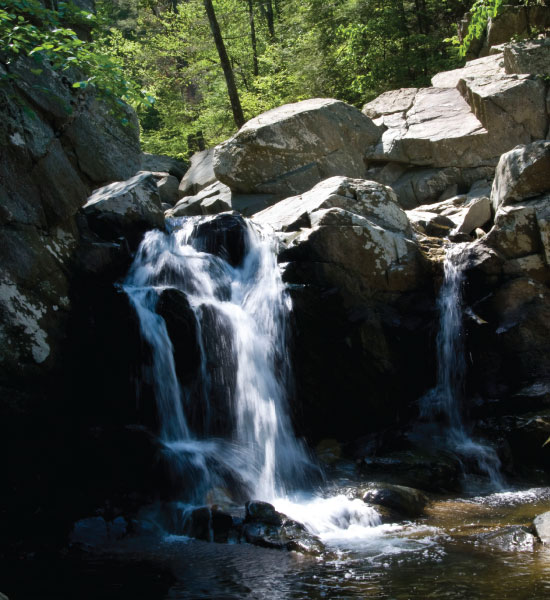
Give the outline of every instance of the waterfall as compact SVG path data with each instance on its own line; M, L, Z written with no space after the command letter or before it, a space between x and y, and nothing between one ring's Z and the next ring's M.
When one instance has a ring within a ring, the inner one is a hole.
M444 263L444 280L439 294L438 303L440 323L437 338L437 371L436 386L420 399L420 417L426 421L433 423L439 420L443 423L440 430L444 445L465 459L475 462L479 471L488 477L493 487L502 490L503 482L500 473L500 461L494 449L471 438L464 422L461 408L464 397L464 385L466 369L463 324L463 302L462 291L464 279L465 244L456 244L447 250Z
M290 386L290 371L288 361L287 336L290 302L282 282L272 241L251 223L242 221L240 233L244 248L241 262L229 260L226 247L216 254L209 252L208 218L188 218L179 221L171 232L151 231L145 235L123 286L137 312L143 338L151 348L152 376L160 423L160 438L183 471L192 468L195 472L193 501L203 501L212 488L241 485L248 497L271 499L282 495L289 489L304 484L310 464L304 446L295 438L288 413L287 397ZM166 290L176 290L185 294L195 321L200 359L198 384L186 389L178 381L173 349L165 321L156 311L158 300Z

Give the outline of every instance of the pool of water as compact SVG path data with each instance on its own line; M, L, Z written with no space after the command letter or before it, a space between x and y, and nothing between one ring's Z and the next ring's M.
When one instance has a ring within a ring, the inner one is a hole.
M93 554L68 554L64 557L23 559L1 566L0 590L14 600L33 598L124 598L157 600L202 599L320 599L325 598L434 599L508 599L519 600L550 598L550 548L537 544L510 545L486 538L487 534L512 525L530 525L535 516L550 509L550 488L534 488L469 498L451 498L434 501L427 507L426 516L413 522L373 525L345 535L324 537L330 553L321 559L241 544L215 544L174 536L126 539L100 553Z

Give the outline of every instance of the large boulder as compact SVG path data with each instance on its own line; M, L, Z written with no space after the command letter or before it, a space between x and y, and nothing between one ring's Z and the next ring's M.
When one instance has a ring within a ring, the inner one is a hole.
M177 178L179 182L184 176L187 170L188 166L185 162L165 155L157 155L149 153L143 153L141 156L141 170L155 172L165 172Z
M189 168L181 180L179 188L180 198L186 196L196 194L206 187L210 185L216 181L216 177L213 170L213 162L212 164L214 149L209 149L194 154L191 158Z
M247 193L270 193L282 198L304 192L323 179L335 175L354 177L365 177L364 155L366 147L376 142L380 135L379 129L365 116L356 109L340 101L329 99L312 99L273 109L249 121L235 136L215 148L214 157L214 171L218 179L235 191Z
M525 73L543 75L550 75L550 40L546 38L535 40L528 40L520 42L506 44L504 47L503 59L504 57L504 66L507 73L516 73L520 74Z
M95 190L82 209L87 216L92 227L98 234L107 239L121 237L129 237L133 239L149 229L158 228L164 228L164 215L156 182L152 174L145 172L137 175L126 181L116 182Z
M296 416L300 428L314 441L327 437L348 439L385 424L392 423L407 413L407 398L416 394L420 373L429 368L429 351L424 354L426 361L410 375L406 388L400 384L409 377L407 355L414 338L417 348L427 342L427 323L432 319L430 293L425 286L425 262L412 236L410 225L391 188L373 182L333 176L304 194L288 198L257 214L254 219L261 225L277 229L281 245L278 258L284 265L284 276L293 300L293 359L301 408ZM403 367L408 374L399 379L394 376ZM340 399L337 409L334 403L336 398ZM365 385L370 393L365 397Z
M468 77L461 80L458 88L468 102L473 112L490 134L485 152L497 157L517 145L528 143L534 140L545 138L548 126L548 116L546 110L546 85L541 79L528 75L499 75L501 76Z
M550 512L546 512L539 515L534 519L533 524L534 529L539 539L546 545L550 544Z
M542 193L550 191L550 141L541 140L530 144L517 147L501 156L498 164L491 194L491 199L495 212L500 206L504 206L536 196Z
M464 67L448 71L437 73L431 80L432 86L443 88L456 88L460 80L468 77L491 76L495 76L505 74L504 65L504 60L501 52L496 54L468 61Z
M379 142L370 146L367 150L367 160L398 162L420 166L453 167L477 167L484 164L490 164L497 152L487 147L487 131L471 111L469 106L458 90L449 88L424 88L401 90L402 102L395 98L396 92L387 92L363 107L363 114L378 115L373 121L382 128L384 132Z
M228 186L216 181L192 196L186 196L182 198L169 210L165 214L167 218L218 214L222 212L234 210L245 216L250 216L270 206L275 200L274 195L262 194L241 194L232 192Z

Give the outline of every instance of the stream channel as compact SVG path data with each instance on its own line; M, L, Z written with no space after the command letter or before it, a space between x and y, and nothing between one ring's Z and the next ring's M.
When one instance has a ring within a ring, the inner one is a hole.
M471 439L459 411L462 372L460 247L448 252L439 304L441 319L438 340L438 370L436 387L419 400L419 421L409 434L477 462L477 478L473 480L464 472L465 491L458 497L432 496L421 517L395 523L384 521L377 510L349 492L365 484L356 477L354 464L340 463L332 474L325 474L303 442L294 436L287 404L292 384L292 372L287 357L288 319L291 306L282 282L271 238L247 222L237 238L243 260L234 260L231 251L215 252L221 234L201 230L204 220L188 219L176 222L169 233L154 231L146 234L123 286L138 316L143 338L151 348L151 364L162 442L175 477L186 482L175 506L184 523L195 508L215 503L242 520L246 500L270 501L278 511L301 523L324 543L325 550L319 557L257 546L230 537L227 544L198 540L183 534L186 528L168 527L158 519L159 507L147 507L138 518L137 533L108 539L92 547L76 544L64 557L36 562L28 572L19 565L5 565L4 587L11 600L35 598L262 599L375 598L523 599L550 598L550 551L520 526L530 526L535 516L550 509L550 488L519 488L501 478L497 455L480 441ZM191 388L180 385L173 348L163 319L154 309L165 290L184 295L198 334L201 380Z

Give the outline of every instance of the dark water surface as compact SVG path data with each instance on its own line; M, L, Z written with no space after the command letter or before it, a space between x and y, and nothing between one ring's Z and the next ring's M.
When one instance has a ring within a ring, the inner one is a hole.
M535 516L550 509L550 488L540 488L522 492L506 493L471 499L451 499L434 502L429 506L426 517L415 522L374 527L366 536L329 541L332 552L330 558L318 559L242 544L227 545L202 542L179 537L127 539L99 553L70 553L63 557L37 557L4 562L0 568L0 590L14 600L42 598L179 600L184 599L302 599L345 598L412 599L501 599L525 600L550 598L550 548L538 544L520 543L516 545L487 541L486 534L509 525L529 525Z

